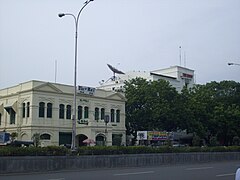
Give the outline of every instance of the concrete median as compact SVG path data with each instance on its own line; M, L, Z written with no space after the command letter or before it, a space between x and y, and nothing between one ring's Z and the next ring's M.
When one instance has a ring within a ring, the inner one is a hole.
M166 165L177 164L188 164L195 163L212 162L227 161L240 160L240 152L215 152L211 153L180 153L146 154L117 155L113 155L73 156L32 156L10 157L1 157L0 164L0 174L13 173L19 173L40 172L55 171L68 170L87 169L106 168L129 167L152 166Z

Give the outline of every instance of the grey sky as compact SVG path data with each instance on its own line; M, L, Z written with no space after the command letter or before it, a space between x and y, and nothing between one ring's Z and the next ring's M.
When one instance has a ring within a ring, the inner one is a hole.
M240 0L96 0L88 5L82 12L79 23L78 56L78 84L88 86L98 86L101 79L107 80L112 74L106 64L109 63L123 71L138 70L144 70L149 71L164 68L175 65L179 65L179 46L182 46L182 59L185 51L187 67L195 70L197 83L204 84L211 81L232 80L240 82L240 66L227 66L227 62L240 63ZM74 23L71 16L60 18L56 15L61 12L66 12L77 14L85 0L0 0L0 89L33 79L54 82L54 74L55 60L57 60L57 83L73 84L74 42Z

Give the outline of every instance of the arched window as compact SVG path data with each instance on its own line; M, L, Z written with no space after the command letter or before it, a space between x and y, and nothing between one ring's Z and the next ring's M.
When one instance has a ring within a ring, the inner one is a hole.
M99 108L96 107L95 110L95 120L99 120Z
M71 119L71 105L67 105L66 108L67 108L66 111L66 119Z
M78 106L78 120L82 119L82 106Z
M44 117L45 111L45 103L44 102L40 102L39 105L39 117Z
M64 119L64 107L65 109L64 104L60 104L59 107L59 119Z
M30 102L27 102L27 117L31 116L30 115Z
M115 112L115 110L113 109L111 109L111 122L114 122L115 120L114 116Z
M47 118L52 118L52 103L47 103Z
M116 122L120 122L120 110L116 110Z
M26 104L24 103L22 103L22 117L25 118L25 110Z
M89 109L86 105L84 108L84 118L89 118Z
M45 133L45 134L40 135L40 140L50 140L51 138L51 136L50 135Z
M105 138L107 138L102 135L98 135L97 137L96 135L96 146L104 146L105 144Z
M16 113L11 107L9 112L10 116L10 124L15 124Z
M104 120L105 116L105 109L103 108L101 108L101 120Z

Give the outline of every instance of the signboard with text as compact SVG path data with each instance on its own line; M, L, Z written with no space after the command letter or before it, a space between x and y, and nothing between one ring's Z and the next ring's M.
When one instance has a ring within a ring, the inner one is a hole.
M168 138L168 136L167 132L155 131L148 131L148 140L167 140Z
M84 86L78 86L77 92L80 93L91 95L94 95L95 93L95 88Z
M137 140L147 140L147 131L137 131Z
M10 139L10 134L5 132L0 132L0 144L3 144L9 141Z

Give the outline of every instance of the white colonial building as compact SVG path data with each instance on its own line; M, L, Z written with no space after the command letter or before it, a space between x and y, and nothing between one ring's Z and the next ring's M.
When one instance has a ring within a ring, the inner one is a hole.
M26 141L31 140L35 133L40 133L41 146L54 145L71 144L72 134L73 93L74 89L73 86L39 81L29 81L15 86L0 90L0 131L5 131L10 133L17 132L17 140L21 140ZM126 144L125 113L125 99L124 94L105 90L90 88L88 90L85 86L86 93L82 87L77 94L77 108L76 117L77 121L76 134L76 145L80 146L84 145L83 141L86 139L91 139L95 141L97 145L106 145L110 146L115 144L120 139L121 146ZM109 123L105 123L104 118L109 115Z
M175 87L178 92L182 92L181 91L185 85L189 88L193 87L194 83L194 70L179 66L171 66L171 67L163 69L156 70L148 72L149 71L132 71L122 74L118 74L118 75L111 78L107 81L104 81L100 82L100 86L98 87L99 89L112 90L123 90L125 80L126 81L139 77L147 80L148 81L155 81L160 79L165 80L169 82L171 86Z

